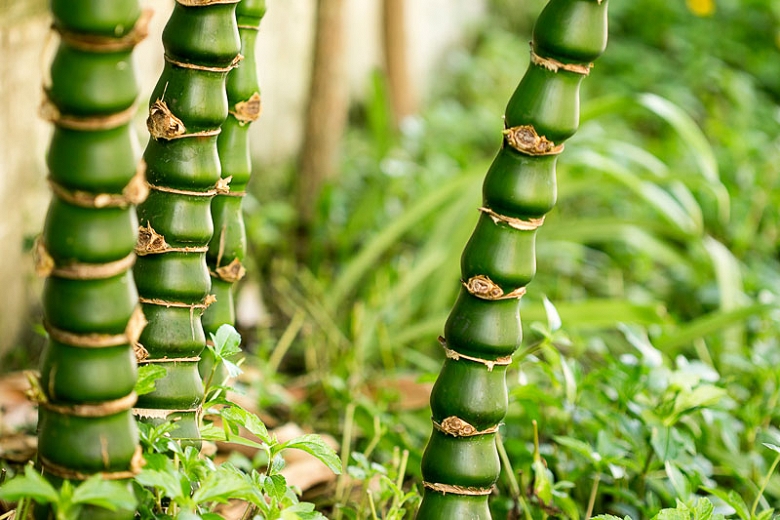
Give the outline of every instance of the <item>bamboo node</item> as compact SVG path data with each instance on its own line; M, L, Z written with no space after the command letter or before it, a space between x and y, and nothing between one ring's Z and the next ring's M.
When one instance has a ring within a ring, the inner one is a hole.
M182 136L186 134L186 128L182 120L175 116L169 108L166 102L161 99L157 99L152 105L149 110L149 115L146 122L148 130L153 138L169 140Z
M242 279L246 275L246 270L239 259L237 257L227 265L218 268L211 272L212 277L214 277L229 283L235 283Z
M135 262L136 255L132 253L119 260L100 264L96 264L73 262L65 265L57 266L55 261L48 251L41 236L35 240L33 252L36 274L42 277L52 276L72 280L96 280L109 278L123 274L131 268Z
M539 136L535 128L531 125L521 125L516 127L507 128L503 131L506 141L511 147L518 151L527 155L535 156L552 155L560 154L564 148L563 144L557 145L543 136Z
M57 464L38 454L38 461L45 472L60 478L70 480L86 480L98 473L104 480L124 480L132 478L138 474L145 463L143 456L141 447L137 446L131 459L129 469L125 471L108 472L86 473L71 469Z
M531 43L531 62L535 65L540 66L552 72L556 73L561 70L587 76L589 75L593 64L564 63L553 58L542 57L535 53L533 49L533 43Z
M166 409L144 408L133 408L133 414L138 417L153 419L168 419L169 415L175 414L192 413L199 414L202 410L201 406L197 408L189 409Z
M130 123L138 110L137 104L133 104L129 107L121 111L109 114L89 116L78 116L65 114L61 113L58 107L49 99L48 92L44 91L44 97L39 108L39 116L44 120L63 128L79 131L96 131L113 129L121 126Z
M143 331L148 323L142 308L140 305L137 305L126 327L125 332L128 341L135 349L136 345L140 345L138 342Z
M194 356L192 357L170 358L166 357L160 358L145 358L137 362L140 364L153 364L176 363L182 363L189 362L196 363L201 360L201 356Z
M470 496L486 496L492 493L493 488L486 488L468 487L453 485L423 481L424 487L443 494L452 494Z
M147 222L147 226L140 226L138 232L138 240L134 250L137 256L145 256L154 254L175 253L204 253L208 251L208 246L180 247L171 247L166 241L164 236L153 229L150 222Z
M184 6L191 7L203 7L211 5L224 4L228 4L239 3L241 0L176 0L179 4Z
M479 211L488 215L492 219L495 224L504 223L515 229L523 231L531 231L537 229L543 225L545 218L544 216L537 218L532 218L525 220L499 214L491 209L486 207L480 207Z
M259 92L255 92L250 98L244 101L237 102L235 105L234 110L229 112L232 115L243 125L256 121L260 116L262 112L262 106L261 97Z
M518 299L525 295L526 291L526 287L520 287L508 293L504 293L503 289L486 275L477 275L472 277L467 281L462 283L466 290L472 295L483 300L496 301L512 299Z
M181 68L206 72L222 73L226 74L238 66L238 65L244 58L242 54L237 54L230 63L229 65L222 67L210 66L181 61L171 57L165 53L164 57L165 61Z
M106 348L122 346L130 343L126 332L119 334L88 333L84 334L66 331L53 326L44 320L43 324L46 331L51 339L60 343L75 347L84 348Z
M486 366L489 372L492 372L495 366L506 366L511 365L512 361L511 356L500 357L494 360L488 360L463 354L449 348L448 347L445 338L440 336L438 340L442 347L444 348L446 357L455 361L458 361L462 359L482 364Z
M188 303L184 302L170 301L159 298L151 298L139 297L139 301L144 304L163 306L167 308L187 308L191 310L198 309L205 311L212 303L216 302L216 297L209 293L201 302L195 303Z
M456 437L467 437L491 434L498 432L499 426L497 425L494 426L481 431L466 421L456 416L451 416L446 418L440 423L433 420L433 424L436 429L446 434Z
M145 9L142 12L131 31L121 37L117 37L80 33L69 31L54 24L52 28L59 34L62 41L72 47L83 51L99 53L115 52L132 49L134 47L148 36L148 27L153 15L153 9Z
M111 416L131 409L137 401L137 395L134 391L126 396L115 400L86 404L82 403L78 404L55 404L50 401L38 402L40 406L48 410L61 415L86 418L97 418Z

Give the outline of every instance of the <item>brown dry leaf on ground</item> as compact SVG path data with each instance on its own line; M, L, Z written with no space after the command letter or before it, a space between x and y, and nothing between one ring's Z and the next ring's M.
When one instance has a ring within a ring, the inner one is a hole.
M0 459L17 464L23 464L35 457L37 446L37 438L29 432L35 432L35 427L37 420L37 409L26 396L30 386L26 373L14 372L0 377Z

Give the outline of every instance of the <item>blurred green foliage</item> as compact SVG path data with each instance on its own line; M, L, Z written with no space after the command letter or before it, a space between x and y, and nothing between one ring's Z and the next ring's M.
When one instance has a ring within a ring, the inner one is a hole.
M512 402L502 432L507 465L492 502L496 518L578 517L601 513L639 518L770 517L780 505L780 477L773 475L780 392L778 213L780 202L780 77L777 73L780 3L757 0L611 1L610 45L583 86L581 126L559 161L559 203L537 235L538 272L521 307L527 336L508 375ZM250 206L249 229L273 326L258 332L260 359L284 359L265 374L266 381L304 386L307 399L286 411L299 420L346 436L344 447L391 465L394 447L409 450L407 474L413 483L430 426L427 409L407 410L393 381L405 375L430 383L444 358L435 342L459 287L459 255L476 222L481 180L499 145L502 110L527 66L532 22L544 1L492 0L488 19L476 29L469 46L452 51L442 63L440 80L420 116L404 121L397 133L390 125L385 78L375 74L368 101L354 109L345 142L342 175L325 190L318 207L310 258L304 265L293 262L295 214L273 190L255 194L258 205ZM330 507L360 515L360 508L341 494ZM533 447L533 420L538 424L539 446ZM280 404L267 392L267 405Z

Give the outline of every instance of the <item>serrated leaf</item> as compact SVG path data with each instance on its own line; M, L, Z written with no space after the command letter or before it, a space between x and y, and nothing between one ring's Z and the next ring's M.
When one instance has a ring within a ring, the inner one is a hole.
M756 515L756 520L769 520L773 517L774 513L774 508L769 508L771 509L767 509Z
M332 471L337 475L341 474L342 469L341 460L333 449L327 445L319 435L312 434L308 434L293 439L280 446L286 449L296 449L304 451L312 455L322 462Z
M260 419L255 415L242 408L237 405L234 405L220 411L220 415L224 421L237 425L243 426L251 433L267 444L271 445L273 441L270 436L266 427Z
M679 415L703 407L708 407L716 404L728 394L725 389L712 385L704 384L698 386L691 391L681 393L675 398L674 405L674 414Z
M677 509L663 509L651 519L653 520L690 520L690 516L688 511L681 511Z
M103 508L112 511L119 509L129 511L135 511L137 503L136 498L128 486L115 481L104 480L100 475L95 475L82 483L75 488L72 498L72 503L77 504L87 504Z
M156 380L163 378L167 374L167 370L163 366L153 363L138 366L138 378L134 388L137 395L143 395L148 394L154 391L156 387Z
M282 500L287 490L287 483L285 477L276 473L275 475L267 476L264 482L263 488L270 497L278 502Z
M743 520L750 520L750 511L744 500L736 491L732 490L727 491L723 489L703 487L701 489L717 497L733 508L738 516Z
M214 472L209 474L198 489L193 493L192 498L196 504L204 504L210 502L226 503L232 498L249 491L251 487L249 482L232 466L228 464L223 464Z
M607 514L603 514L591 517L592 520L633 520L630 516L626 516L621 519L621 518L613 515Z
M5 483L0 489L0 499L8 501L15 502L27 497L40 504L56 504L59 500L59 494L51 484L35 470L30 466L25 466L24 472L24 476L18 476Z

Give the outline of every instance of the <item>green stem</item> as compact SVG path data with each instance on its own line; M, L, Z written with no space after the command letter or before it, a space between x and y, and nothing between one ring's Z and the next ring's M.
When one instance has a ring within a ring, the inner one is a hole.
M762 484L756 497L752 505L751 511L750 518L755 518L755 513L761 498L766 488L771 477L774 473L777 467L780 462L780 453L775 458L769 470L763 479Z
M587 508L585 516L585 520L587 520L591 518L595 504L596 498L601 476L600 473L597 473L593 481L590 494Z

